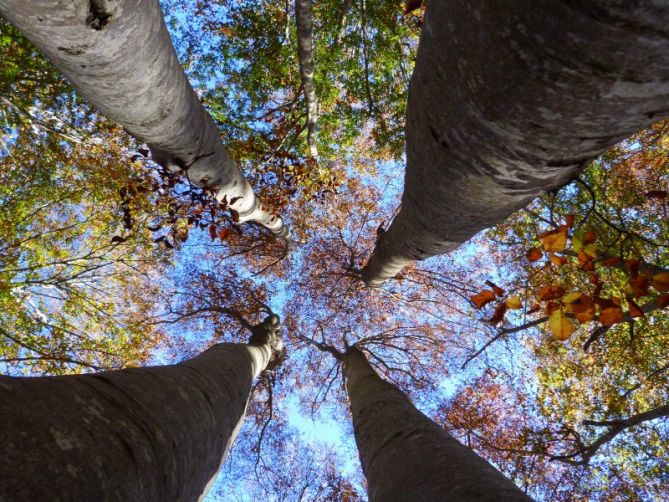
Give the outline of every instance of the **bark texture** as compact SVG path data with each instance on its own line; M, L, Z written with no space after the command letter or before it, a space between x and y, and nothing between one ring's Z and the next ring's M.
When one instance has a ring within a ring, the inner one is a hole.
M295 0L295 13L297 32L298 57L299 63L301 82L307 106L307 137L310 154L313 158L318 159L318 152L316 142L316 137L318 114L318 103L314 79L313 32L313 23L312 0Z
M611 145L669 114L669 2L644 0L521 0L512 2L452 0L430 0L427 5L415 70L410 85L406 130L407 164L401 210L379 242L363 273L366 283L375 286L396 275L407 263L451 251L479 231L498 222L539 195L558 188L570 181L589 161Z
M225 149L216 126L190 85L178 61L157 0L0 0L0 13L21 30L68 79L82 96L108 118L120 124L133 136L148 143L155 161L172 170L184 170L190 180L196 184L217 190L219 201L225 196L231 208L239 213L241 221L253 220L282 236L287 236L287 229L280 218L269 211L256 197L241 171Z
M171 366L140 368L86 375L32 378L0 377L0 500L133 501L194 501L204 494L220 466L243 420L253 380L267 365L274 353L269 342L261 345L219 344L190 360Z
M363 470L367 479L369 500L386 502L425 501L491 501L527 501L531 499L486 461L454 439L449 433L416 409L407 396L393 385L381 379L369 364L363 353L353 347L343 356L346 385L349 398L355 435Z

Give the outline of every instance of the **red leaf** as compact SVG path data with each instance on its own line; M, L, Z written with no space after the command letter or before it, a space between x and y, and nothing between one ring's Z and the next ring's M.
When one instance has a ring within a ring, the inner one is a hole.
M491 318L486 321L487 322L494 325L500 323L503 319L508 307L505 302L501 302L496 305L495 309Z
M541 259L543 255L543 252L538 248L535 247L530 249L527 253L527 259L531 262L535 262Z
M492 282L486 279L485 284L491 287L491 288L497 297L501 297L505 295L506 291L498 286Z

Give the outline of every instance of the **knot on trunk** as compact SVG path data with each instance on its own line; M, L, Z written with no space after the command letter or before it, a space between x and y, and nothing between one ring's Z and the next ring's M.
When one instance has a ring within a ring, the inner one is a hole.
M272 351L272 355L266 369L271 370L281 365L286 356L286 350L280 336L280 317L274 314L270 314L259 324L253 326L251 330L252 334L249 340L249 345L259 346L268 345Z

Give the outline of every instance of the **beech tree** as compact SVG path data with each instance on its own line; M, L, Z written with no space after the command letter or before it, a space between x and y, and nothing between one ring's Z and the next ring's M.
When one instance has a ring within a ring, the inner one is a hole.
M363 272L366 283L376 286L396 275L406 264L452 250L479 231L498 222L539 195L556 190L570 181L596 156L615 143L665 116L669 89L669 38L664 30L669 13L666 6L639 1L615 6L607 2L589 2L581 5L546 2L528 4L487 2L477 6L465 1L446 2L432 1L427 6L415 69L411 82L406 124L407 166L401 209L379 241Z
M0 3L0 12L26 35L73 84L80 94L107 117L121 125L135 137L148 143L155 161L173 171L184 171L192 182L214 191L217 199L236 212L240 221L254 220L283 238L289 235L281 219L259 201L241 172L224 147L214 122L204 109L179 65L157 0L149 0L142 2L94 0L71 3L55 12L47 5L6 0Z
M498 484L517 494L504 476L537 500L666 498L667 388L665 281L656 276L666 270L667 164L661 124L634 136L598 158L565 189L547 195L451 253L408 266L383 288L369 288L360 280L365 258L384 237L402 194L399 181L406 94L421 25L427 40L442 23L426 22L444 7L429 4L427 20L419 3L324 0L311 4L313 77L319 103L318 134L309 139L294 1L161 1L178 56L201 101L263 201L288 214L296 244L287 260L283 243L257 225L238 226L205 188L151 163L144 148L96 116L18 33L0 24L1 103L0 172L0 302L3 325L0 363L7 374L47 374L181 360L213 343L242 341L261 314L281 313L291 357L276 373L262 373L247 395L247 416L231 457L207 500L230 497L358 500L368 486L370 497L398 496L418 488L403 476L437 449L450 455L427 463L441 466L455 455L480 478L477 488ZM501 185L482 185L492 212L499 200L509 209L506 188L519 163L535 189L543 182L529 164L545 147L560 160L552 146L570 144L579 156L584 142L598 148L611 139L589 137L587 124L550 120L534 100L542 83L557 94L579 83L577 96L584 116L601 132L603 111L586 79L610 82L611 95L621 92L615 69L631 63L625 51L658 41L641 73L624 74L626 83L661 71L662 29L638 36L657 21L640 17L631 25L610 14L629 7L545 6L545 12L588 13L590 20L555 30L568 17L535 20L534 6L497 6L484 9L453 3L454 33L471 24L461 60L444 72L462 105L446 140L465 154L480 164L499 157L514 162ZM441 86L428 97L411 91L412 121L407 128L414 151L421 131L432 145L429 123L447 100ZM113 8L124 3L96 2L94 11L113 14L105 25L81 30L96 40L135 21ZM94 242L112 258L108 269L80 259L81 242ZM449 491L454 478L435 475L421 488ZM68 231L73 215L87 215L98 204L101 212L88 228L83 220ZM37 311L60 324L72 332L40 329ZM413 85L430 74L425 63L437 49L429 46ZM218 450L199 478L209 480L223 453ZM609 60L591 54L616 48L621 39L626 45ZM480 195L455 182L452 186L480 205ZM623 121L602 136L634 128L622 112ZM554 60L543 52L549 42L562 41ZM589 23L593 26L582 40L565 39ZM448 61L462 36L446 45ZM624 99L631 109L642 105L633 95ZM410 444L427 439L417 457ZM72 49L72 42L58 38L53 45ZM380 437L391 445L374 455ZM363 474L357 460L354 434L358 439ZM58 268L61 258L74 259L67 268ZM564 176L573 166L552 166ZM546 74L534 77L546 57ZM133 80L154 78L150 69ZM318 164L311 154L310 145L318 146ZM141 258L136 277L127 272ZM471 135L473 151L459 134ZM353 386L353 373L367 375ZM32 271L15 273L27 261ZM475 73L493 80L465 79ZM569 93L559 96L571 110ZM623 84L625 92L642 84ZM403 454L385 455L393 447Z
M203 498L223 461L243 420L254 379L263 371L279 364L286 353L279 335L279 318L273 314L253 327L249 345L220 343L194 358L172 366L127 369L99 374L32 378L0 377L0 422L3 432L4 453L0 465L3 481L0 492L3 499L44 499L56 496L69 500L90 500L112 498L120 500L194 500ZM48 414L48 425L43 421Z

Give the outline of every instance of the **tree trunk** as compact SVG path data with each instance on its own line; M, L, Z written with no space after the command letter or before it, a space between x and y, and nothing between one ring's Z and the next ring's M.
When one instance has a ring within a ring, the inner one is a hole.
M361 351L352 347L343 357L344 371L352 416L355 435L363 470L367 479L370 502L379 501L526 501L531 500L509 480L487 462L457 441L445 430L415 408L407 396L393 385L381 379L372 368Z
M254 378L268 365L280 342L267 336L260 343L255 333L255 345L222 343L214 346L195 358L170 366L139 368L85 375L32 378L0 377L0 440L2 447L0 463L0 500L44 500L193 501L204 495L212 482L243 420Z
M72 83L80 95L110 119L122 125L130 134L149 144L154 160L172 170L184 170L190 180L197 185L215 189L219 200L225 196L231 208L239 213L241 221L254 220L280 236L287 236L287 229L280 218L274 215L256 197L242 173L223 145L216 126L190 85L177 59L157 0L0 0L0 13L24 33Z
M453 250L477 232L500 221L541 194L560 188L574 177L592 159L613 144L669 114L669 6L668 2L591 0L586 2L541 0L499 1L428 1L414 74L411 80L406 128L407 164L401 210L388 230L382 235L363 273L366 283L375 286L396 275L406 264Z
M307 106L307 138L310 154L313 158L318 159L318 152L316 142L316 136L318 113L318 103L314 81L313 28L312 0L295 0L295 11L297 34L298 56L301 80L302 85Z

